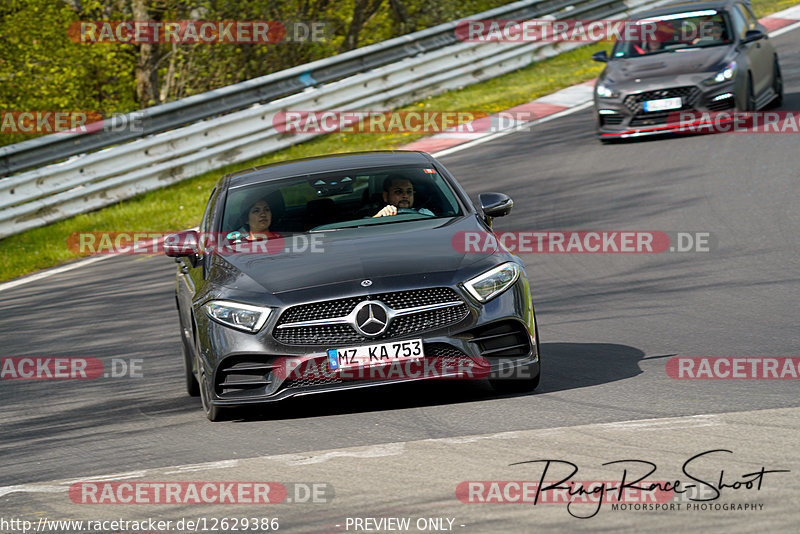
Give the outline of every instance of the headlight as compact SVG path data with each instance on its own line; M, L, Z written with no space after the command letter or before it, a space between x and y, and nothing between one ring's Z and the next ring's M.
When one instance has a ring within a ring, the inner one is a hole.
M598 97L603 98L614 98L619 96L618 92L613 90L608 86L602 83L598 83L596 87L596 93Z
M515 263L509 262L498 266L465 282L464 286L474 298L481 302L486 302L505 291L515 283L520 275L520 267Z
M210 301L203 306L206 313L209 317L227 326L249 332L257 332L265 323L271 312L271 308L262 307L226 301Z
M714 85L725 82L731 80L735 76L737 68L737 64L734 60L723 69L717 73L713 77L706 79L703 83L706 85Z

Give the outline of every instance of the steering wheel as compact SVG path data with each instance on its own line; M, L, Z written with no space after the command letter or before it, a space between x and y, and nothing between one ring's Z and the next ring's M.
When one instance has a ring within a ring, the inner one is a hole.
M424 213L420 213L418 210L411 208L397 208L397 214L416 214L420 215L431 216Z

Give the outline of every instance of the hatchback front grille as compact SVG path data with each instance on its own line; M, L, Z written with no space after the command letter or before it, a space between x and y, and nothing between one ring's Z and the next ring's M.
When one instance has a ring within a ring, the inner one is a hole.
M600 115L601 125L618 125L622 123L624 118L624 115L616 113L612 114L606 114Z
M710 102L707 106L709 110L714 111L724 111L730 109L734 107L734 101L733 96L719 100Z
M695 87L689 85L684 87L679 87L647 91L626 96L623 103L633 114L644 113L643 108L643 102L650 100L656 100L681 97L683 105L680 109L692 109L700 95L700 91Z
M663 112L656 112L644 114L645 113L639 114L633 117L630 122L630 126L634 127L639 126L663 125L668 123L667 122L671 120L676 126L680 123L675 120L674 116L670 117L675 111L665 111Z

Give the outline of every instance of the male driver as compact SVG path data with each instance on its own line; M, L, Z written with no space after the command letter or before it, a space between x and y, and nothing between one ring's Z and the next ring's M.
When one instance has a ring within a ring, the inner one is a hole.
M413 208L414 200L414 187L410 180L397 176L389 176L384 180L383 187L383 200L387 205L372 217L392 216L398 214L398 208L411 209L423 215L434 216L432 212L424 208L416 209Z

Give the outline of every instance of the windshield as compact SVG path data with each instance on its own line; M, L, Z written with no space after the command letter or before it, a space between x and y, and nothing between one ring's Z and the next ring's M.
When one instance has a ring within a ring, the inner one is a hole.
M617 41L612 51L612 58L625 58L647 56L667 52L722 45L730 43L732 33L726 17L722 13L715 10L700 11L667 15L633 21L636 25L642 27L640 33L642 40Z
M222 231L230 240L269 238L270 233L286 234L332 230L433 218L444 218L462 215L455 195L443 177L432 167L384 167L377 169L360 169L302 176L240 187L230 188L226 200Z

